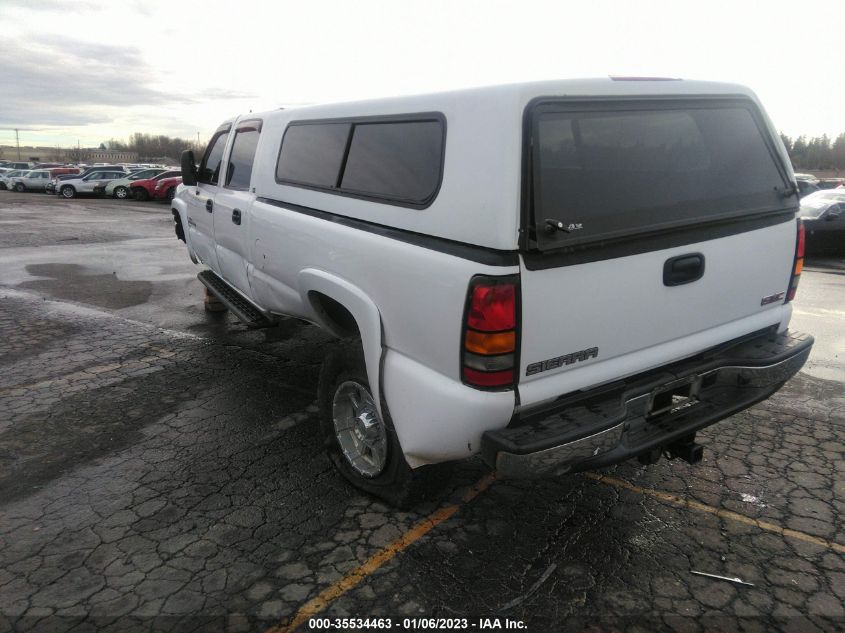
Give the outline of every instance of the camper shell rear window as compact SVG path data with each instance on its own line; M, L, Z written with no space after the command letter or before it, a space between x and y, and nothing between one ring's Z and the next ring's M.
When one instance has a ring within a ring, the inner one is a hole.
M276 170L276 181L280 183L406 207L425 208L433 202L441 184L445 144L445 118L439 112L409 115L291 122L286 130L281 144Z
M788 204L783 193L791 187L755 105L745 98L680 100L592 101L543 100L530 106L528 117L530 181L529 207L531 243L540 250L550 250L691 225L783 210Z

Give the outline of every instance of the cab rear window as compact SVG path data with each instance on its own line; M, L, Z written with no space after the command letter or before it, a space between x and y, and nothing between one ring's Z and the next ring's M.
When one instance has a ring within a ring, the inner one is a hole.
M534 108L532 122L532 196L536 244L542 250L713 220L783 209L786 183L750 103L739 100L720 100L711 102L603 103L544 103Z

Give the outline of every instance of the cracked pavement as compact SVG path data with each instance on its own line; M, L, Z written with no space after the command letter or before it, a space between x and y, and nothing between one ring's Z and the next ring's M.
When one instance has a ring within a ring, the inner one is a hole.
M582 474L541 482L498 481L467 504L460 501L465 489L487 473L477 460L458 465L448 484L410 512L396 511L355 491L339 477L322 451L314 404L319 366L330 339L314 327L291 319L268 331L249 331L225 315L204 313L200 285L180 243L174 240L167 206L93 199L65 201L42 195L0 193L0 468L0 631L261 631L288 621L308 602L445 504L458 503L461 509L329 603L321 617L506 617L525 621L529 630L650 630L839 631L845 623L845 394L836 339L819 338L826 376L801 373L772 398L699 434L706 456L699 466L664 460L648 468L631 461L602 473L632 485L626 489ZM843 311L845 278L805 271L797 307L811 312L819 306L801 303L804 289L830 312ZM691 574L692 570L743 579L750 587ZM672 503L648 491L659 491L698 505ZM786 534L760 529L753 520L782 527ZM817 284L840 290L817 294ZM791 537L789 530L819 541Z

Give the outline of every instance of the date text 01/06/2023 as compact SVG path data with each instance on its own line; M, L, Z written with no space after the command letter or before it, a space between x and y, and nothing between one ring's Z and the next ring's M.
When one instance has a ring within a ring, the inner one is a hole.
M311 618L308 622L308 628L313 631L324 630L358 630L369 631L385 630L408 631L422 630L435 631L458 630L480 630L493 631L516 630L527 630L526 624L521 620L505 618L480 618L476 619L462 618L423 618L404 618L395 620L391 618Z

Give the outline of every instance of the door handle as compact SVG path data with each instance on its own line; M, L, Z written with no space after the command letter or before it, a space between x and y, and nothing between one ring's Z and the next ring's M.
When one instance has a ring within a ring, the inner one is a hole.
M696 281L703 276L705 268L705 259L703 254L697 253L692 253L674 257L667 260L664 265L663 270L663 283L667 286L678 286Z
M241 211L238 209L234 209L232 213L232 222L237 225L241 225Z
M207 212L212 212L213 208L213 200L209 198L206 201L205 207Z

